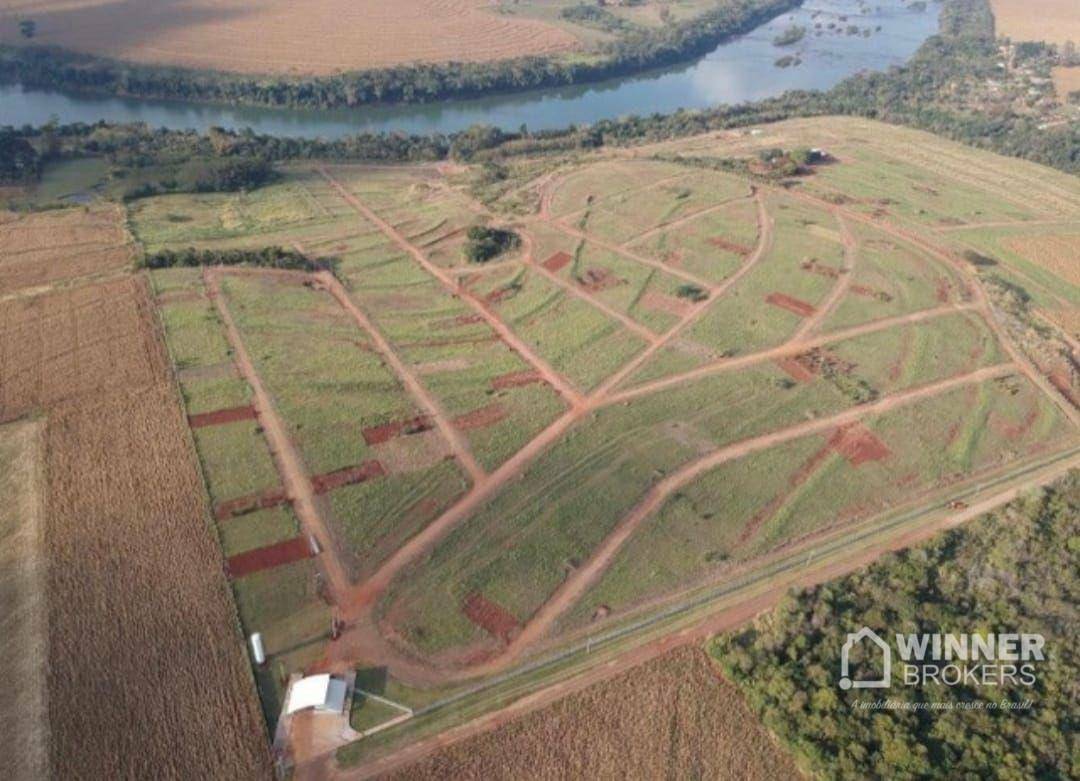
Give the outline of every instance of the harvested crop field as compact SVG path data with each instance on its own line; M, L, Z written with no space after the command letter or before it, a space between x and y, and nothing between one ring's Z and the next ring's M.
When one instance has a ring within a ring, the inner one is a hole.
M95 0L5 0L0 8L0 43L19 44L17 20L29 17L38 22L34 42L127 61L251 73L316 74L394 66L412 62L487 61L527 55L551 54L577 48L580 42L573 34L553 24L495 14L481 3L464 0L410 0L390 4L375 0L316 0L299 5L288 0L146 0L136 3L105 3Z
M1065 103L1068 99L1069 95L1074 92L1080 92L1080 66L1073 66L1069 67L1054 67L1051 71L1055 89L1058 98L1061 103Z
M991 5L996 22L996 31L999 36L1007 36L1016 41L1042 41L1061 44L1067 41L1080 41L1080 19L1075 0L991 0Z
M222 568L222 558L210 529L205 499L145 279L126 278L0 303L0 387L0 421L40 412L45 419L46 523L44 532L49 633L47 679L51 769L54 777L267 777L270 763L258 710Z
M123 211L115 206L95 206L41 212L22 215L0 212L0 284L0 296L19 289L44 285L66 279L121 270L131 266L133 256L131 240L123 226Z
M569 696L540 711L528 714L495 730L448 747L390 777L404 781L445 779L676 778L737 778L745 781L800 778L800 774L793 762L750 711L736 687L721 677L701 648L684 648Z

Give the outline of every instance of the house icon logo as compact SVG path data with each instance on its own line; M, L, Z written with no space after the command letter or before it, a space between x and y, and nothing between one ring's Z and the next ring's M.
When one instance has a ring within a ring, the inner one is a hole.
M841 657L841 677L839 681L840 688L844 690L864 688L888 688L891 684L891 650L887 643L876 633L868 627L864 627L856 633L847 635L847 639L842 648ZM870 680L852 680L849 673L849 656L852 648L867 639L879 648L883 661L881 678Z

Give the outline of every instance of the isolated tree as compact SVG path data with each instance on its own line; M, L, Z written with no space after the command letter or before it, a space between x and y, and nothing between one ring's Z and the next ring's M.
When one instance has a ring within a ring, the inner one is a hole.
M29 20L24 20L19 23L19 29L22 36L27 39L32 39L36 33L36 22Z

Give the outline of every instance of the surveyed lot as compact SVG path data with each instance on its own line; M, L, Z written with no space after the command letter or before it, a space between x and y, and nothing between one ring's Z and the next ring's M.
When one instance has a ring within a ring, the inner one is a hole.
M224 269L154 271L152 280L246 632L262 632L271 662L257 673L268 714L280 705L282 679L292 672L358 667L384 670L391 697L417 707L464 680L494 673L561 643L675 603L705 585L724 582L902 511L930 506L1077 448L1076 377L1050 345L1067 344L1080 293L1068 259L1080 227L1080 197L1067 177L907 131L855 120L816 119L781 123L754 133L725 133L564 160L508 167L509 186L482 200L468 170L311 164L286 169L277 184L245 195L156 196L130 207L132 233L148 247L290 245L327 267L311 273ZM827 160L788 180L732 171L770 147L825 149ZM466 260L467 228L482 223L514 230L520 245L483 264ZM360 706L354 722L368 729L378 714Z

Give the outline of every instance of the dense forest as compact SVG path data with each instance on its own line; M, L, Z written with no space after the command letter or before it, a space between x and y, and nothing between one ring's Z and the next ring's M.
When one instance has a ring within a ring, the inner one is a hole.
M67 89L139 97L298 108L341 108L383 103L418 103L597 81L679 63L706 53L726 39L742 34L801 4L802 0L732 0L691 19L650 29L635 26L619 27L616 40L599 45L589 56L568 58L533 56L491 62L408 65L309 78L256 76L127 63L45 47L0 47L0 81L18 82L31 87Z
M765 723L812 773L827 778L974 778L1065 779L1078 777L1076 705L1080 696L1080 653L1075 639L1080 620L1080 472L1076 471L1055 485L936 538L933 542L888 556L863 571L793 595L746 630L718 638L710 649ZM865 626L889 633L1041 633L1045 638L1045 661L1036 664L1036 684L1008 683L1002 686L946 685L935 681L909 686L899 682L894 661L893 684L889 689L840 689L839 654L847 635ZM881 699L902 703L942 702L943 709L864 709L856 703ZM1030 709L1005 710L969 704L1007 701L1033 703Z

